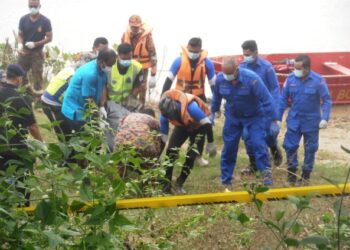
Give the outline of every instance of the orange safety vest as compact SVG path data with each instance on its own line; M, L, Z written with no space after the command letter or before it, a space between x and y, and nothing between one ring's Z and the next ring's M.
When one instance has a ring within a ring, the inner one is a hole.
M140 28L144 30L142 34L139 37L136 44L135 48L133 48L133 58L142 64L142 69L147 69L152 67L151 60L149 52L146 47L147 37L151 34L152 30L153 29L149 27L144 25ZM131 31L129 26L124 34L123 38L122 43L129 43L131 46Z
M187 110L188 105L193 101L197 102L198 105L201 110L208 116L210 115L210 111L206 104L198 97L192 94L185 93L181 91L174 89L172 89L167 91L163 94L163 97L169 97L173 100L180 102L181 106L181 122L180 122L176 120L170 120L169 118L169 122L175 126L183 127L187 127L188 128L186 129L191 131L200 127L202 125L201 124L194 120L189 114Z
M191 71L191 65L190 60L188 57L187 50L182 46L181 64L180 68L177 74L177 78L176 89L184 92L192 94L196 96L205 95L204 85L205 87L205 78L206 74L205 59L207 56L207 51L202 51L196 67L193 73Z

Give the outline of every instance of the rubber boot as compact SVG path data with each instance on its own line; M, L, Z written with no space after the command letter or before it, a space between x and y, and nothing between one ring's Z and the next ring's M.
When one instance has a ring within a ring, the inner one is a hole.
M275 166L279 166L281 165L283 160L283 156L281 151L277 146L273 146L271 147L270 148L270 149L274 163Z
M298 169L288 169L287 180L287 185L290 186L295 186L297 178L296 174L297 170Z
M249 156L249 162L250 162L248 167L244 168L241 172L241 175L255 175L258 170L256 165L256 161L254 156Z
M298 180L298 184L301 186L308 186L309 184L310 177L311 173L312 172L308 171L303 170L301 177L301 178L302 179Z
M268 170L263 171L261 175L263 184L265 186L271 186L273 183L271 170L270 169L266 169Z

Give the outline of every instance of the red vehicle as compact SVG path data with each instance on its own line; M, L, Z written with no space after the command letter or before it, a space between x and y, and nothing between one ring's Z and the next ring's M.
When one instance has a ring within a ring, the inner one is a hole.
M350 104L350 52L324 52L322 53L297 53L275 54L266 54L258 55L269 61L273 64L277 74L280 85L281 88L286 78L294 69L294 59L300 54L307 54L311 59L311 69L322 75L325 79L328 85L332 98L333 104ZM213 60L216 72L221 71L221 67L222 57L213 57L212 60ZM237 59L242 60L243 56L239 55Z

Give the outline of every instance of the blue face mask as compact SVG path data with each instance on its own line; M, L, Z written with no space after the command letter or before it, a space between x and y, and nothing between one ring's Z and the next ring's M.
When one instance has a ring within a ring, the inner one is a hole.
M294 69L294 75L298 78L302 78L303 76L303 70Z
M119 60L119 63L124 67L129 67L131 64L131 60Z
M233 81L235 78L234 74L223 74L225 80L229 81Z
M248 63L252 63L254 61L254 57L251 55L249 56L244 56L244 62Z

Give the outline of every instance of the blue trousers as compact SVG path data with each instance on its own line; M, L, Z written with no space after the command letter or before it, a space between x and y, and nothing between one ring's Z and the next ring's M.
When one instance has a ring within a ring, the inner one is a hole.
M271 165L266 143L265 138L265 125L263 117L246 118L242 118L230 117L226 116L223 130L223 134L224 146L222 151L221 160L221 180L222 184L232 184L233 173L236 163L239 144L240 139L244 128L246 128L248 132L252 139L252 147L256 161L257 168L261 172L271 167Z
M278 135L271 135L270 130L270 128L272 121L271 119L266 119L265 117L265 138L267 146L271 148L272 147L276 147L276 149L278 145L278 141L277 139ZM251 136L248 131L247 128L244 128L243 136L243 140L244 140L247 153L250 156L254 156L254 152L253 145L254 137Z
M288 128L284 139L283 148L285 149L287 157L288 169L292 170L296 170L298 166L298 154L297 156L300 141L302 136L304 141L304 163L301 170L308 172L312 172L314 165L315 159L315 155L318 149L319 143L318 144L319 138L319 130L315 131L307 132L302 132L300 128L292 129Z

